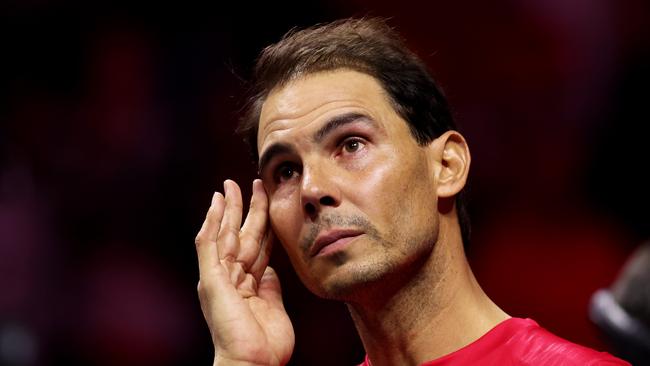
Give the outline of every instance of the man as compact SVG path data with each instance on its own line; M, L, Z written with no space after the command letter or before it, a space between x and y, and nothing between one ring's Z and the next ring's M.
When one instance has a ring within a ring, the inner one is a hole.
M316 295L346 302L367 353L364 365L530 364L626 364L614 357L578 346L551 335L531 320L511 318L484 294L468 266L463 247L469 232L460 196L470 168L470 152L462 135L456 132L445 100L423 64L382 20L344 20L292 33L263 51L255 70L254 95L241 129L259 162L260 180L255 180L249 213L242 227L242 200L239 188L233 180L224 182L225 196L217 192L196 240L200 271L199 294L215 347L215 365L275 365L288 363L294 344L294 332L283 306L278 278L267 264L272 240L281 242L302 282Z

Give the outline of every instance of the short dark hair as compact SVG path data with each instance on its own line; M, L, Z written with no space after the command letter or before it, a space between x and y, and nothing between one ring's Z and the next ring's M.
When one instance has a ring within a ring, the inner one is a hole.
M283 86L290 81L308 74L339 69L349 69L367 74L375 78L385 90L394 109L408 124L412 135L419 145L425 145L447 131L456 129L448 104L441 90L430 74L424 62L408 49L399 35L381 18L363 18L359 19L344 19L300 30L292 29L277 43L266 47L261 53L254 68L249 92L250 96L238 130L249 146L254 160L258 160L257 137L262 105L272 90ZM456 198L456 205L463 241L467 246L470 232L469 220L462 191Z

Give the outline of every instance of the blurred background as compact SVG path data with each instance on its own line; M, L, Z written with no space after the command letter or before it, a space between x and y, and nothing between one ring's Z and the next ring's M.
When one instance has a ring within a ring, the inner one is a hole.
M350 16L386 16L427 63L445 91L474 156L469 197L474 230L469 255L478 278L489 295L510 315L532 318L562 337L601 350L613 351L587 317L589 299L595 290L611 285L628 255L650 235L648 160L650 60L650 3L642 0L533 0L400 2L360 0L258 2L127 2L55 0L4 0L0 6L0 120L0 365L210 365L214 349L195 294L198 275L193 240L202 222L212 194L226 178L236 179L248 196L255 170L244 145L233 133L243 101L243 85L258 52L290 29ZM365 355L344 305L316 299L297 281L282 251L277 247L272 260L282 279L286 305L295 326L297 342L291 365L353 365Z

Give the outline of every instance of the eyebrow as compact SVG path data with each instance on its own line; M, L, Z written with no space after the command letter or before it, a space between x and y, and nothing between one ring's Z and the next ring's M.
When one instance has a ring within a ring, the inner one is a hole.
M322 141L325 137L340 127L354 122L361 121L375 127L375 123L371 118L364 114L356 112L351 112L336 116L327 121L312 137L313 141L317 143ZM278 155L295 153L295 149L292 145L285 143L275 143L265 150L259 159L258 168L258 173L262 174L267 164Z
M361 113L355 112L350 112L334 117L331 119L313 135L313 141L318 142L322 141L326 136L338 128L345 125L361 120L375 127L374 121L366 115Z

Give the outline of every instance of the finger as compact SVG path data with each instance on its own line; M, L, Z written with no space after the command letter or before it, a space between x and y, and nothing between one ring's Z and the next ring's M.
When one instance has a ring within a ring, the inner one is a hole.
M260 283L261 279L267 268L269 261L272 249L275 242L277 240L269 224L269 226L263 238L261 243L259 252L257 257L255 261L252 265L249 271L253 276L257 283Z
M218 257L216 245L216 240L224 213L225 204L223 195L221 193L215 192L212 199L210 208L209 208L202 226L195 239L195 243L199 264L199 269L200 273L204 270L213 266L218 262Z
M220 259L228 259L236 260L239 249L239 234L241 225L242 211L242 202L241 191L238 185L233 180L227 180L224 182L225 200L225 209L217 239L218 254Z
M237 260L243 264L246 268L250 268L259 255L267 224L268 218L268 199L261 180L257 179L253 181L253 192L248 213L240 234L240 249L238 255Z

